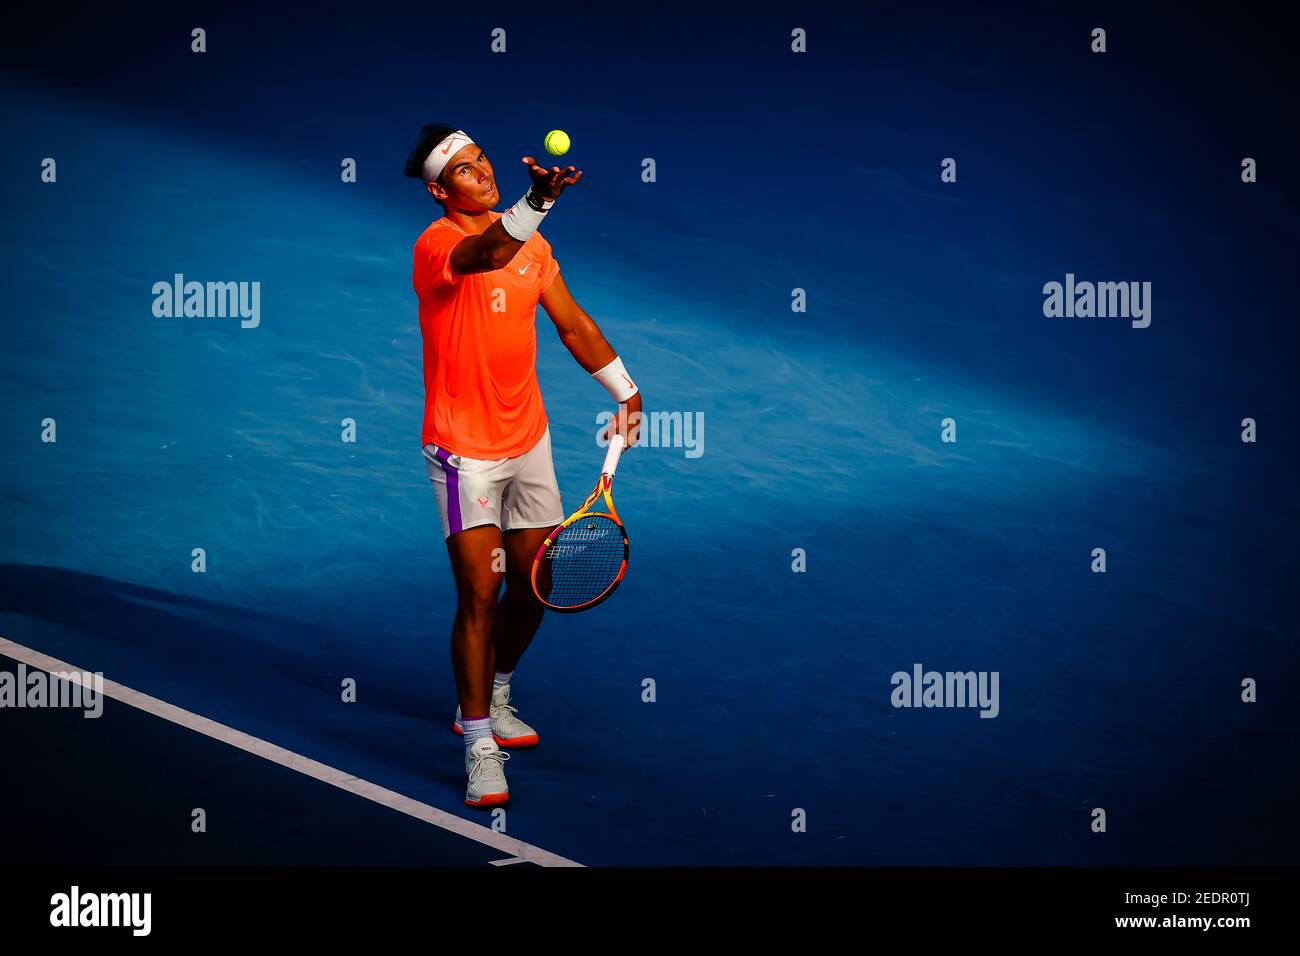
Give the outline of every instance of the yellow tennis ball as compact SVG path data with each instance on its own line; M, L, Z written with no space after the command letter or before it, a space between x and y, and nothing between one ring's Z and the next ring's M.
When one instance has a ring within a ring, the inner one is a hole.
M552 130L546 134L544 142L545 149L551 154L557 156L565 154L569 149L571 145L570 136L562 130Z

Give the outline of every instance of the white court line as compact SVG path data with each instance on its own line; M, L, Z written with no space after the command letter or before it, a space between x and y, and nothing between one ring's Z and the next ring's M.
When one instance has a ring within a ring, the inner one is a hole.
M543 866L576 867L580 864L362 779L104 678L102 691L106 696L270 761L466 838L501 851L515 859ZM90 672L0 637L0 654L48 672L69 672L74 682L86 685L79 678L81 674Z

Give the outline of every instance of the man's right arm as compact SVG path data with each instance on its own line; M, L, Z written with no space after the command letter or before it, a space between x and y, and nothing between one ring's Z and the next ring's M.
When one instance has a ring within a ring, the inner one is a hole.
M550 172L538 165L532 156L524 156L521 160L529 172L532 182L530 189L522 200L509 210L480 235L466 237L452 251L448 264L451 271L458 274L469 274L493 271L503 268L509 264L535 229L541 218L568 185L575 184L583 174L570 165L566 171L554 166ZM517 239L504 225L508 221L513 221L512 229L516 232L523 230L526 234L524 239Z
M508 265L525 243L508 234L499 219L481 234L464 238L452 251L450 259L451 270L459 274L470 274L494 271Z

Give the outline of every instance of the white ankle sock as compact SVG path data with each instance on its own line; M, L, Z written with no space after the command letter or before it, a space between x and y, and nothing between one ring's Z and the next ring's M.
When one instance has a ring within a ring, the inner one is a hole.
M496 672L494 675L494 679L493 688L494 690L502 686L509 685L513 674L513 671L506 673Z
M492 739L491 719L487 716L479 718L471 718L467 719L462 717L461 724L464 735L464 740L467 749L472 747L476 741L485 738Z

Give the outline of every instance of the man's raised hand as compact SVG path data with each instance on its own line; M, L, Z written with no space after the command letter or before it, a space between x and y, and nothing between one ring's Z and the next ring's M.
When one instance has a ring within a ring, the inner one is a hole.
M549 171L539 165L534 157L526 156L521 159L528 169L532 182L532 192L543 200L552 201L556 200L567 186L575 184L583 173L570 164L565 171L554 165Z

